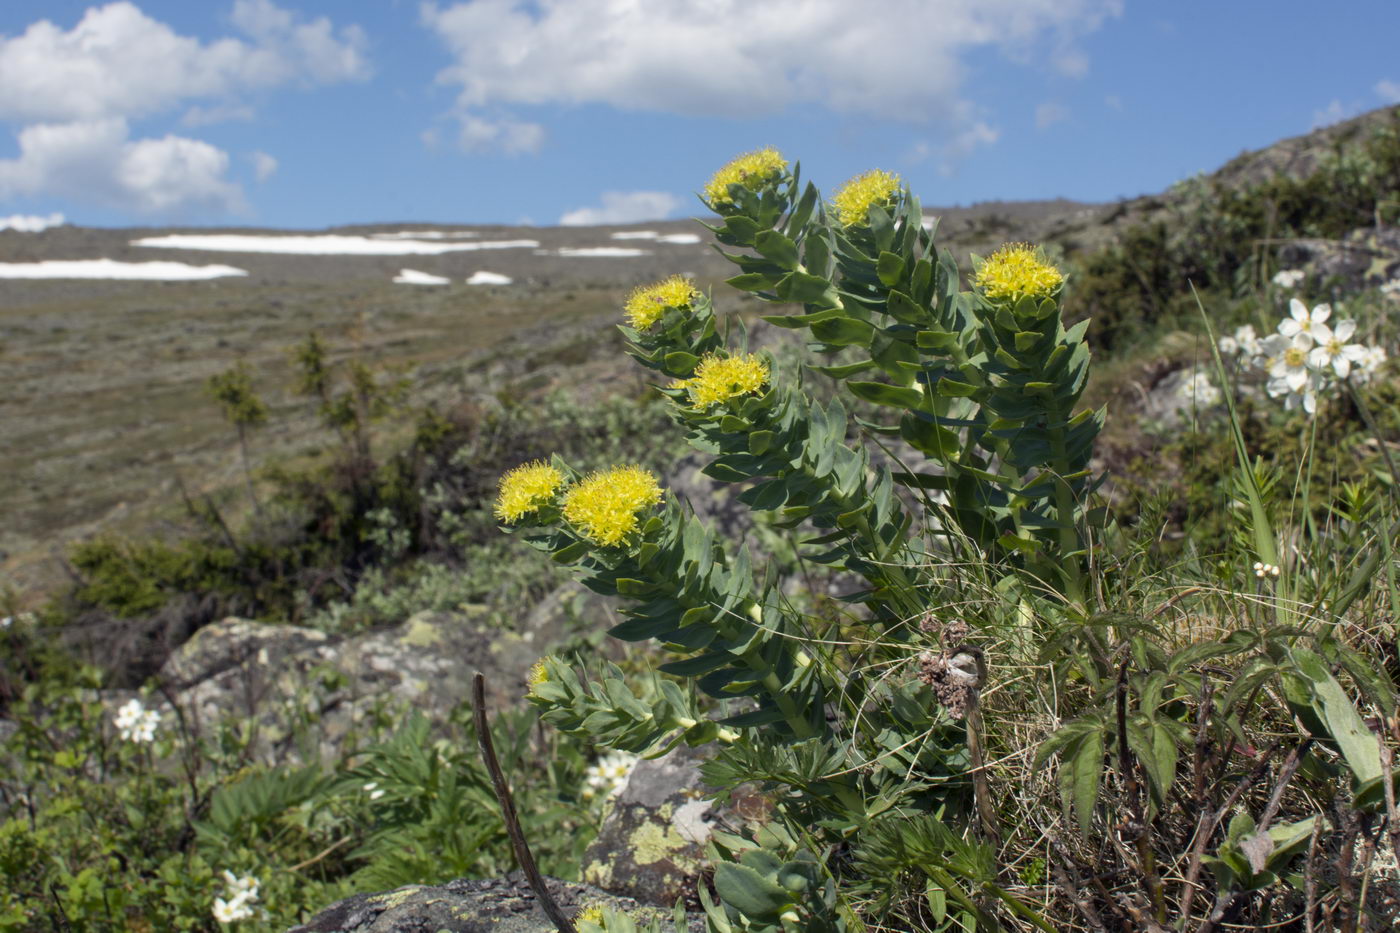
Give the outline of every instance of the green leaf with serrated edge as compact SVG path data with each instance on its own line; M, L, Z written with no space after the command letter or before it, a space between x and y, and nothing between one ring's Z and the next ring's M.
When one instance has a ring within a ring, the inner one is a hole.
M757 234L754 239L754 249L762 255L787 271L796 270L800 264L796 244L789 238L774 230L766 230Z
M924 394L916 389L894 386L882 383L850 381L846 385L853 394L864 400L887 406L906 409L922 408L924 401Z
M868 323L858 319L846 317L833 317L810 324L811 333L818 339L833 346L863 346L868 347L874 335L874 328Z
M878 257L876 269L880 281L886 286L892 288L900 283L905 269L905 262L899 255L886 251L881 251Z
M679 661L663 664L658 668L663 672L677 676L691 678L705 675L733 661L733 656L726 651L719 651Z
M911 325L924 323L928 321L929 316L926 310L918 305L907 295L899 291L891 291L887 297L886 310L889 315L902 323Z
M803 245L803 253L804 265L809 272L816 275L825 275L830 261L830 248L824 236L815 234L807 237Z
M1371 781L1382 774L1379 739L1367 726L1350 698L1319 656L1301 647L1294 647L1289 651L1300 675L1308 680L1313 697L1313 705L1326 728L1328 734L1341 750L1358 783Z
M772 290L780 277L755 272L753 273L744 273L725 280L726 284L739 290L749 292L764 290Z
M860 362L837 366L811 366L811 368L833 379L845 379L850 376L876 368L877 364L872 360L866 360Z
M896 471L891 474L894 481L898 484L911 488L938 490L947 490L951 488L952 478L947 475L942 475Z
M1092 822L1104 765L1104 739L1102 728L1098 727L1087 733L1079 743L1072 758L1065 763L1065 773L1060 780L1069 780L1076 819L1082 835L1087 838L1092 826Z
M587 542L578 541L561 548L551 553L551 557L556 563L566 564L574 562L590 551Z
M779 298L785 301L828 306L839 306L840 302L835 289L829 281L819 276L809 274L799 269L790 273L777 283L775 291Z
M766 453L771 446L775 435L773 431L769 430L758 430L749 433L749 449L751 453L757 456Z

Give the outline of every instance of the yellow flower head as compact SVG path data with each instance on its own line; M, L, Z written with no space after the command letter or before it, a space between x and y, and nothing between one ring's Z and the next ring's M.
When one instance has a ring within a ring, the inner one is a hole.
M624 308L629 324L638 331L646 330L660 318L667 307L685 308L701 294L688 279L676 275L653 284L636 288L627 299Z
M757 394L769 380L769 369L767 363L753 353L736 357L707 356L700 362L691 378L673 383L671 388L684 388L688 392L692 407L702 409L711 404L748 394Z
M1004 245L983 261L975 273L975 285L988 298L1017 300L1022 297L1045 298L1052 297L1063 284L1064 276L1056 267L1045 261L1031 245L1024 243L1010 243Z
M505 523L513 523L549 503L555 494L564 484L564 477L558 470L542 461L533 461L521 465L505 473L499 481L497 499L494 510L496 516Z
M604 909L601 903L594 903L587 906L574 917L577 923L589 923L600 927L605 926L606 920Z
M548 681L548 673L546 665L546 658L539 658L532 666L529 670L526 676L526 681L528 688L528 693L535 694L535 688Z
M781 178L788 170L787 162L776 149L769 147L738 156L716 172L704 189L705 200L713 207L733 203L728 188L730 184L738 183L753 191L761 190L764 184Z
M639 515L644 508L662 502L662 492L656 477L640 466L632 465L592 473L570 489L563 502L563 516L588 539L600 545L617 546L637 528Z
M866 172L849 180L836 193L831 200L841 224L847 226L868 223L869 208L875 205L886 207L891 206L898 194L900 186L900 177L878 169Z

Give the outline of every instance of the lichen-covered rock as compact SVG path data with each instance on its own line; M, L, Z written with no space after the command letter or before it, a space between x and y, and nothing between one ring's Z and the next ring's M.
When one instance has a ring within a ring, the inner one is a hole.
M509 638L466 613L424 611L395 627L338 640L316 630L230 618L204 627L170 657L160 672L160 680L194 729L209 729L231 716L251 723L253 752L280 762L299 755L290 739L296 726L314 722L323 759L333 759L346 741L378 709L414 709L439 722L468 697L473 672L484 672L493 708L515 707L524 691L524 675L536 658L563 635L564 613L536 613Z
M583 855L583 881L651 905L668 906L683 898L690 906L696 904L696 890L711 872L705 849L717 824L736 832L747 818L763 818L767 811L760 798L736 793L736 809L719 811L709 799L698 769L704 754L682 746L660 759L639 761L613 803L598 834Z
M503 879L457 880L435 886L409 886L385 893L353 896L331 905L289 933L493 933L554 933L555 927L542 910L531 888L518 872ZM642 925L654 918L669 921L671 913L642 905L632 898L615 896L589 886L546 879L547 890L566 916L572 918L594 904L628 913ZM701 917L690 916L689 929L697 933L705 928Z

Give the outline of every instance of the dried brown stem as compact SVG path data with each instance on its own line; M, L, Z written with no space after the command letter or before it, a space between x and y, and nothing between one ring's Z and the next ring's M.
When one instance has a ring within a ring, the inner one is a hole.
M484 684L484 676L479 672L475 672L472 685L474 721L483 758L492 780L493 786L516 857L544 912L560 933L576 933L576 929L552 898L530 852L506 781L495 752L486 715Z

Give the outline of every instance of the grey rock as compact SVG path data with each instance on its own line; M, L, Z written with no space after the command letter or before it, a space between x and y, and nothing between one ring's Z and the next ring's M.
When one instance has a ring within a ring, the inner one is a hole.
M739 792L732 807L720 810L710 801L699 771L704 752L681 746L660 759L639 761L606 816L597 838L590 845L583 856L583 880L600 888L656 906L668 906L683 898L691 906L697 903L697 885L705 884L712 871L705 849L716 826L735 832L747 818L766 818L766 806L758 796Z
M353 896L331 905L304 924L294 928L289 933L440 933L554 933L555 927L542 910L533 892L518 872L503 879L456 880L437 886L408 886L389 892ZM545 879L551 897L571 920L588 907L598 905L625 912L642 925L654 919L669 921L671 912L646 907L631 898L614 896L590 886ZM689 929L697 933L705 928L702 917L689 916Z
M272 762L303 757L293 740L296 725L314 721L322 759L328 760L376 709L418 709L432 721L442 721L468 697L473 672L485 673L493 708L517 705L525 690L524 677L531 664L561 635L563 615L538 613L516 631L505 633L462 613L424 611L395 627L338 640L316 630L229 618L203 628L169 658L160 673L161 694L179 706L183 719L196 730L212 728L230 716L252 723L254 753ZM112 695L108 701L119 703L127 695Z

